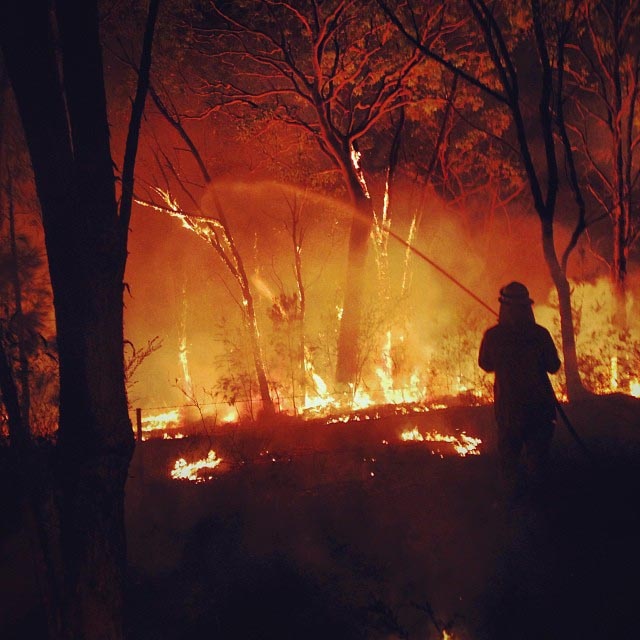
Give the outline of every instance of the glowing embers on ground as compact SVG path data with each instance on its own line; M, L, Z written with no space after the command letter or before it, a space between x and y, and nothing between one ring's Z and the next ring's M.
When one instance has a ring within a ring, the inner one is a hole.
M436 431L421 433L417 427L403 432L400 437L402 441L409 442L424 442L437 445L430 450L434 455L438 454L442 457L445 455L438 445L444 444L450 447L461 457L465 457L468 455L481 455L478 446L482 443L481 439L469 436L465 432L461 432L458 436L442 434Z
M386 417L426 413L435 408L446 408L446 405L427 406L422 404L412 404L407 404L372 405L369 409L360 409L356 411L351 411L347 413L332 415L326 418L326 424L358 422L381 419Z
M179 480L185 480L198 483L213 479L212 471L219 466L222 461L213 450L210 450L206 458L200 459L189 463L185 458L181 458L176 461L170 475L172 479Z

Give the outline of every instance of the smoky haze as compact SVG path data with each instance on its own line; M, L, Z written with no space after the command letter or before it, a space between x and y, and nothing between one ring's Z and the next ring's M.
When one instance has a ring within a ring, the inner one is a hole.
M126 335L138 348L157 335L163 346L140 366L131 394L132 404L143 408L184 404L185 372L179 357L181 340L186 340L189 373L196 393L212 390L229 367L235 367L224 352L247 342L242 327L240 290L212 247L168 214L138 205L133 215L127 278L131 294L126 299ZM302 271L306 297L305 340L312 350L314 370L331 386L336 334L345 271L350 210L340 199L270 180L223 179L215 187L251 283L268 364L273 357L268 313L278 295L296 293L291 222L292 209L300 207L300 225L304 232L302 247ZM535 216L516 210L489 215L480 202L473 211L455 211L432 194L425 197L411 183L395 186L392 203L392 230L407 239L412 217L422 205L422 217L414 245L497 310L497 289L510 280L525 281L538 305L548 300L552 286L540 249L539 224ZM405 246L389 238L389 286L381 286L374 242L370 242L365 315L365 342L380 342L388 328L401 337L405 351L411 354L409 365L425 368L448 358L442 343L464 333L457 357L467 369L474 368L477 344L469 344L468 331L478 337L495 319L456 285L413 254L407 260ZM376 346L371 348L369 367L363 370L365 387L375 387ZM597 266L583 256L571 262L580 273L597 273ZM201 198L201 210L204 215L217 215L211 192ZM558 242L564 242L569 233L560 228Z

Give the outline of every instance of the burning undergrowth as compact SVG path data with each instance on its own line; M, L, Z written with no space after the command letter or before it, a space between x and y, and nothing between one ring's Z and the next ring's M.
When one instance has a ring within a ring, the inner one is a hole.
M440 398L464 397L473 403L491 401L491 379L477 367L477 350L483 331L495 321L484 308L389 237L380 245L373 235L367 263L353 387L345 392L335 383L337 337L344 309L346 230L352 212L340 201L290 185L239 180L218 184L225 220L206 194L202 204L205 216L184 209L176 194L156 191L157 210L148 209L144 221L162 228L162 237L139 253L145 261L135 269L136 252L132 251L132 289L139 271L145 278L127 308L127 330L134 340L145 342L149 335L161 335L164 347L144 364L133 405L143 407L186 404L217 406L220 420L256 419L266 402L278 412L303 416L315 411L334 414L345 411L345 395L350 395L348 411L375 405L413 403L433 405ZM509 218L510 237L500 234L479 239L477 226L461 224L456 215L434 196L427 201L408 184L396 192L393 229L494 307L497 288L513 278L526 282L534 298L538 320L552 331L560 349L558 303L532 238L538 238L537 222L522 214ZM629 327L625 334L613 329L614 304L609 280L598 276L598 264L581 264L580 281L571 280L581 373L588 388L598 393L610 391L640 393L637 376L640 336L634 308L635 274L629 275L628 300ZM428 210L419 229L414 228L416 199ZM554 384L561 397L566 392L560 375Z
M556 433L550 489L540 507L522 503L507 511L503 504L492 411L490 406L449 408L412 415L390 415L373 420L308 424L295 420L252 425L218 425L208 433L177 440L152 439L138 445L127 495L136 608L131 614L135 638L174 638L215 632L229 639L292 637L361 639L424 638L466 640L537 637L596 638L590 627L604 620L618 629L633 629L632 603L638 592L631 578L636 569L637 510L631 497L637 492L638 401L613 396L570 416L591 446L597 434L612 436L611 416L615 416L623 456L615 464L605 457L606 473L596 473L562 428ZM206 458L210 449L221 462L213 469L211 482L175 482L168 476L177 459ZM426 434L436 432L461 439L462 432L481 439L481 455L432 454ZM424 438L402 442L403 432Z
M490 424L492 413L490 407L435 409L411 405L401 406L394 405L367 409L352 413L305 420L281 416L270 422L215 424L200 420L174 425L174 430L164 431L164 437L153 437L139 445L146 459L150 456L157 459L152 465L155 475L199 483L217 479L221 476L242 474L255 465L270 466L278 472L296 474L298 465L308 469L308 460L313 460L311 475L308 480L311 484L337 477L379 479L393 474L391 468L400 455L435 457L439 459L480 455L493 441Z
M485 464L482 455L462 458L448 442L404 441L401 434L416 429L421 433L460 434L464 431L482 438L490 428L491 407L412 411L380 407L358 412L358 419L346 421L316 418L307 422L292 418L254 424L219 424L204 433L174 440L155 438L139 443L132 469L129 494L131 518L148 533L133 533L138 593L146 593L149 566L161 564L178 611L183 610L182 599L195 618L190 622L176 622L170 609L157 610L162 593L142 595L153 620L149 628L192 630L218 629L224 637L235 638L288 636L292 628L305 637L388 638L394 623L396 631L405 629L408 637L447 637L437 632L427 611L431 606L444 630L455 619L450 596L456 589L450 577L427 575L408 559L423 543L417 522L405 529L409 511L439 509L423 491L424 473L449 474L456 468L450 490L465 484L469 465ZM190 462L208 460L215 468L194 468L191 482L170 480L171 472L185 470ZM433 547L428 555L439 553L444 531L432 526ZM459 562L471 567L485 561L458 550ZM466 639L462 623L456 620L450 638ZM408 592L392 586L402 574L408 582ZM149 551L159 543L165 549L160 557ZM237 615L244 606L256 614L249 617ZM452 513L461 510L455 499L449 504ZM161 508L151 505L162 495ZM150 546L138 544L144 538Z

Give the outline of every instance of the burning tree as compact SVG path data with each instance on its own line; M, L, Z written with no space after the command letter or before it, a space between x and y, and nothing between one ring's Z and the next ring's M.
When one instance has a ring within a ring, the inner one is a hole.
M400 72L416 54L413 48L406 50L388 37L389 25L373 23L378 36L359 40L363 33L349 27L356 6L345 7L343 28L336 25L338 54L326 42L320 50L324 82L342 82L345 90L320 95L337 133L344 134L342 150L347 147L350 135L354 142L345 164L352 184L358 183L355 197L368 210L370 228L362 238L362 280L347 278L347 285L358 282L356 294L360 300L353 311L358 316L357 339L347 341L352 365L350 381L354 392L365 362L373 355L389 363L388 352L402 348L400 344L387 345L389 339L396 344L404 338L396 329L390 337L392 306L396 319L406 307L412 265L408 248L397 292L391 289L388 246L391 217L396 202L394 190L413 172L422 194L410 227L410 243L416 238L423 212L427 209L427 196L433 197L432 180L443 196L455 190L454 181L460 182L460 169L451 167L459 150L474 149L478 138L453 132L457 110L473 100L476 110L480 101L464 89L455 73L415 66ZM178 210L192 221L185 224L193 231L215 221L196 218L211 218L220 223L220 210L232 224L234 207L227 202L223 178L242 155L242 148L236 147L233 155L208 154L211 136L224 137L218 130L221 122L240 122L239 128L253 141L260 135L261 141L284 132L285 143L298 148L300 154L291 153L286 179L292 194L300 182L318 192L326 186L322 163L312 156L309 141L314 142L338 166L322 142L321 113L317 112L309 95L295 93L307 85L292 86L271 67L260 67L253 57L258 46L266 46L256 35L227 22L214 28L224 18L217 14L201 19L193 33L204 56L196 55L186 37L190 76L194 69L209 81L204 92L209 104L203 112L196 111L194 105L202 91L185 90L186 103L179 106L181 90L166 72L155 76L151 94L159 111L182 140L171 148L168 135L154 135L158 150L155 154L169 200L159 206L174 213ZM292 31L285 34L291 41L293 59L281 61L281 65L295 62L300 73L305 72L309 82L322 83L313 76L313 56L308 52L311 35L296 34ZM398 94L389 103L387 111L366 113L359 101L373 101L375 85L384 94L391 90L381 80L384 64L387 70L385 80L396 78ZM377 345L366 332L368 300L383 309L379 315L387 315L387 323L378 323ZM441 9L435 8L432 16L422 18L426 30L431 29L433 38L444 37L454 26L443 26ZM269 364L260 353L255 368L264 405L274 372L257 373ZM337 369L341 368L341 347L352 297L347 294L339 316ZM364 267L370 236L374 239L379 285ZM274 33L287 21L295 25L300 16L289 16L285 6L278 5L285 15L274 25L275 17L263 18ZM242 246L242 228L227 224L231 241ZM355 67L359 55L367 58L367 64L375 64L375 73ZM266 154L270 165L268 170L271 177L279 161L271 150ZM229 66L228 77L217 67L211 64L212 58ZM300 165L313 165L314 176L301 175ZM252 54L238 50L245 38L250 40ZM237 20L245 16L250 3L238 6ZM351 223L351 231L365 220L360 212ZM247 262L249 251L236 247L239 258ZM343 172L331 170L334 192L336 174L346 184ZM294 269L301 250L294 237ZM297 274L297 295L302 305L303 299ZM249 328L258 326L257 318L245 324ZM277 90L268 91L270 81L277 84ZM398 197L398 212L402 210L403 197ZM222 35L213 45L211 34ZM255 210L253 218L263 216L262 210ZM326 68L330 61L335 61L336 69ZM252 305L241 306L244 315ZM479 164L477 154L469 164ZM407 156L412 156L413 166L407 164ZM243 287L251 294L248 280ZM261 350L260 340L251 341ZM487 120L495 112L487 110ZM300 348L300 362L305 361ZM220 246L228 246L228 238Z
M474 20L461 24L460 35L468 44L468 48L455 49L455 38L444 48L424 45L412 27L419 13L411 3L407 4L404 20L385 3L379 0L387 15L400 31L428 57L457 73L468 83L482 91L486 99L495 100L509 114L517 151L527 179L540 224L543 253L558 295L565 371L569 397L575 397L583 392L578 364L567 267L572 252L590 223L580 185L565 117L567 48L575 31L578 2L567 2L558 7L532 0L513 6L489 5L483 0L466 0ZM561 168L563 161L567 167L568 185L575 199L576 217L570 239L560 254L556 248L555 231L556 206L561 184ZM540 80L537 88L538 109L536 117L532 118L527 109L533 87L524 81L533 71ZM525 44L537 53L534 61L529 56L523 62L517 54ZM535 148L539 143L544 148L540 160ZM483 49L476 46L478 33L482 39Z
M359 334L368 243L374 223L374 210L358 164L358 146L388 121L389 115L409 102L424 99L429 89L430 80L423 76L423 82L417 82L420 73L424 73L424 59L415 46L407 47L377 8L375 3L335 0L329 3L243 2L234 4L212 3L196 31L197 42L206 56L217 62L218 75L207 74L203 88L208 104L204 114L224 108L260 110L315 140L340 174L353 210L349 240L349 252L342 315L338 343L336 378L340 383L353 382L357 367ZM440 36L440 12L425 14L417 27L420 43L432 41Z
M207 216L187 186L176 167L165 152L163 157L168 170L199 211L195 215L185 213L175 199L170 195L168 181L166 191L156 188L155 192L162 197L164 204L160 205L147 201L137 200L142 204L170 214L181 219L184 227L193 232L212 247L240 289L241 296L240 309L250 342L263 410L266 415L272 415L275 411L273 401L271 397L260 339L260 334L254 298L243 257L239 250L225 210L215 188L205 161L198 147L183 125L180 115L172 111L152 86L151 95L158 110L187 146L207 187L207 193L214 216Z

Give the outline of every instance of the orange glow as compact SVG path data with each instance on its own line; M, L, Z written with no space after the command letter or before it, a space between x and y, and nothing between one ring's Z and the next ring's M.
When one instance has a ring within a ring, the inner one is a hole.
M308 388L306 392L304 405L301 410L302 413L316 413L333 408L337 408L338 404L335 398L329 394L327 385L323 379L316 372L313 364L307 355L304 363L306 374L312 378L315 394L311 396Z
M163 435L163 439L167 440L174 439L181 439L185 438L185 435L181 433L177 433L173 434L165 432Z
M451 446L460 457L465 457L468 455L481 455L478 446L482 443L481 439L468 436L465 432L461 432L459 436L449 435L443 435L436 431L421 433L417 426L412 429L404 431L400 437L402 441L445 443Z
M178 426L180 421L180 415L179 410L176 409L152 415L143 415L142 420L143 437L150 432L159 431L164 431L167 429Z
M610 387L612 391L618 390L618 359L616 355L611 358L610 377Z
M176 461L170 475L172 479L181 480L187 480L192 482L201 483L214 477L209 473L219 466L222 461L213 450L210 450L206 458L197 460L189 463L185 458L181 458Z
M178 352L183 376L184 386L184 391L190 399L194 397L194 390L189 367L188 356L188 351L186 331L187 317L187 311L186 292L183 287L183 295L182 314L180 326L180 339Z
M224 414L220 419L222 423L229 424L238 421L240 417L238 411L235 407L230 407Z

